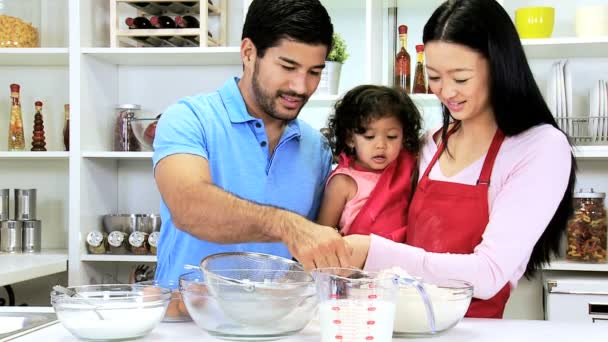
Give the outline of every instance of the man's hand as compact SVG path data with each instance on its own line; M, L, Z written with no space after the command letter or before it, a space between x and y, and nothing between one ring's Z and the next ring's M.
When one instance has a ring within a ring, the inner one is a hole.
M286 243L291 253L304 267L308 271L316 268L329 267L352 267L351 260L350 251L344 239L334 228L320 225L314 223L306 220L302 220L297 227L289 232L284 242Z
M352 250L351 257L352 266L358 268L362 269L365 265L369 250L371 241L371 237L366 235L349 235L344 238Z

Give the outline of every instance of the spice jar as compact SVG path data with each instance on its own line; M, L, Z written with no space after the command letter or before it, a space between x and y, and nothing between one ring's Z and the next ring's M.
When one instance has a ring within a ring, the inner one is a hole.
M148 254L148 234L144 232L139 231L135 231L129 235L128 241L129 243L130 249L133 254L139 255L143 255Z
M140 106L136 104L124 104L116 107L116 120L114 136L114 151L140 151L140 146L133 131L132 122L136 117L136 115L140 110Z
M157 254L157 250L158 242L160 236L160 232L156 231L154 231L149 235L148 240L149 250L151 254L155 255Z
M124 232L120 231L113 231L108 235L108 239L109 249L111 254L127 254L127 236Z
M580 190L573 195L574 201L574 213L568 223L567 236L568 245L566 259L574 261L579 261L595 263L606 262L607 238L608 231L606 221L606 211L604 205L605 193L601 192L594 192L592 188L589 192L584 192Z
M102 232L96 231L92 231L87 234L86 239L87 250L92 254L105 254L108 249L108 243L107 234Z

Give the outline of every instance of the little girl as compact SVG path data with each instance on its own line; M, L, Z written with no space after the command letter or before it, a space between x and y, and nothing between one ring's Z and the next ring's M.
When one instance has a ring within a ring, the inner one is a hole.
M335 106L335 114L329 118L329 127L334 135L333 147L335 155L339 155L337 167L328 178L318 220L320 224L338 228L343 235L352 234L376 234L395 241L403 242L405 238L405 227L407 223L407 213L413 185L412 180L416 180L416 159L420 146L421 115L407 94L399 90L383 86L369 85L361 85L350 90Z

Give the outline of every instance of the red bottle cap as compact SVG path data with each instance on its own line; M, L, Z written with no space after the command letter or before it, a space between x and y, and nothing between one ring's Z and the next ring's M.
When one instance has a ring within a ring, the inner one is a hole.
M406 25L401 25L398 27L399 33L400 34L407 34L408 28Z
M125 22L127 26L133 26L133 20L134 22L133 18L129 17L127 18L126 18Z
M423 52L424 50L424 45L416 45L416 52Z
M158 25L159 22L158 17L154 16L150 18L150 20L151 24L155 26Z
M19 92L20 90L20 85L18 84L11 84L10 87L11 92Z
M36 101L35 104L35 106L41 106L39 107L43 106L43 103L40 101Z

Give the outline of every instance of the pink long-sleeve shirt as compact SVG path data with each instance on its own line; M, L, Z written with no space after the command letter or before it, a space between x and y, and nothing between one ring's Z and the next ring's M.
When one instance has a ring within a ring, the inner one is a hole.
M571 167L571 148L565 135L550 125L539 125L516 136L506 137L499 151L493 169L489 191L489 221L480 243L471 254L432 253L416 247L398 243L373 235L365 266L365 270L377 270L398 266L414 276L418 276L430 281L437 279L459 279L471 282L474 286L474 297L485 299L491 298L508 282L513 290L524 272L534 246L553 216L566 190ZM430 171L429 179L474 185L479 178L485 155L452 177L443 176L438 161ZM424 172L437 150L437 145L429 132L422 147L420 162L420 176Z

